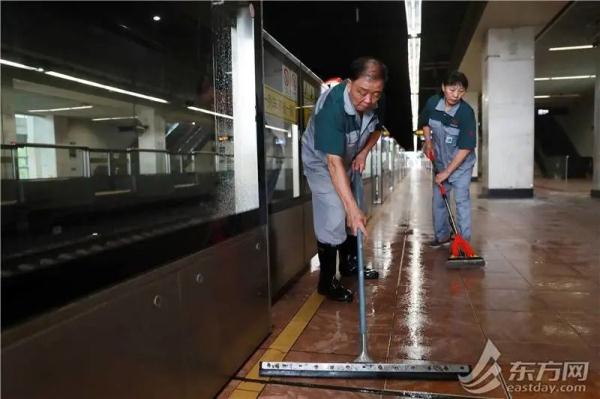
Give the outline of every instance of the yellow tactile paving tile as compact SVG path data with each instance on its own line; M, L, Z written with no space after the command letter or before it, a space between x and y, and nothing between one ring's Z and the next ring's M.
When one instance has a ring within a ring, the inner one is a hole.
M322 303L324 298L315 291L306 301L287 325L273 342L266 350L262 357L256 362L246 377L250 379L255 379L268 380L268 378L260 377L259 374L260 361L282 361L290 350L298 338L302 333ZM244 381L240 383L230 396L230 398L234 399L238 398L242 399L251 398L256 398L264 388L264 384Z

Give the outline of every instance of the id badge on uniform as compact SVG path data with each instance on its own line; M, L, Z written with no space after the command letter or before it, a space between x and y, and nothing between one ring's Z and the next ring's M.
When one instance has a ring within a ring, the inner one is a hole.
M453 142L453 137L451 135L447 135L445 141L448 144L452 144Z

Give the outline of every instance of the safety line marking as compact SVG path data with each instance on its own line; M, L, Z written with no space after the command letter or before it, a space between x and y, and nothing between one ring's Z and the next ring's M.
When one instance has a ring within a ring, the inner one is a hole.
M245 378L256 380L268 381L271 378L259 376L260 361L269 361L274 362L283 361L285 357L317 311L324 299L323 296L314 291L302 306L261 357L253 366ZM242 381L230 395L230 399L244 399L257 398L266 385L262 383Z

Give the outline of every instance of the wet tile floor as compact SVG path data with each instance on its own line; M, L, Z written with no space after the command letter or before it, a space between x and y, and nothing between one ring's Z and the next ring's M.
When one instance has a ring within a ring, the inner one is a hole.
M381 279L366 282L369 353L375 360L388 363L406 360L477 364L488 339L501 353L497 361L502 372L499 386L484 392L470 393L457 381L368 380L289 378L285 381L385 390L410 391L495 398L600 398L600 200L590 198L588 190L564 191L564 184L546 181L536 186L534 199L507 200L478 198L479 184L472 184L474 247L486 260L486 267L478 270L447 270L444 265L447 254L446 248L432 249L425 244L431 239L431 180L426 170L412 169L396 188L385 205L376 207L369 224L369 237L365 245L365 261L381 272ZM283 360L289 361L352 361L359 351L357 299L351 304L323 301ZM237 375L244 377L315 289L318 272L313 270L305 274L272 308L273 332ZM400 395L290 386L266 383L259 394L260 398L370 398L405 397ZM219 398L252 397L235 390L240 382L234 378L220 394ZM356 287L355 281L343 280L351 289Z

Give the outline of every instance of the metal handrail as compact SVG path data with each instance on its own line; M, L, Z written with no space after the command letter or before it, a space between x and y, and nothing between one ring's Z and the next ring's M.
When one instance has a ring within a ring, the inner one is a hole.
M85 151L90 149L89 147L85 146L61 145L54 144L36 143L17 143L13 144L2 144L2 149L19 148L24 148L28 147L35 148L63 149L76 149Z

